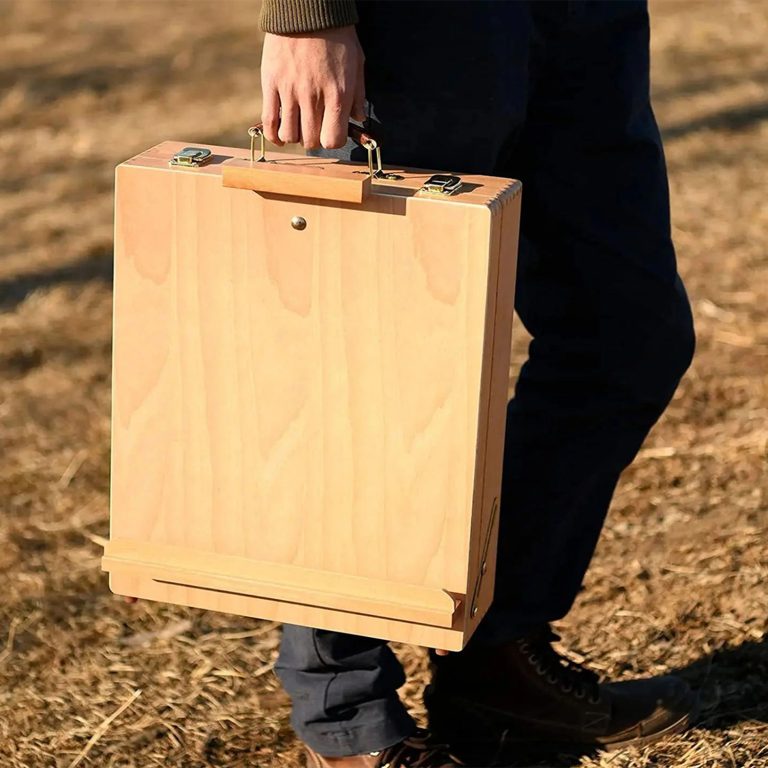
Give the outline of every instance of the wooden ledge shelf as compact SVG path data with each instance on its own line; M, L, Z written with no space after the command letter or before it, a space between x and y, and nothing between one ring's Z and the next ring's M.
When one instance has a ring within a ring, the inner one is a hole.
M181 547L117 539L107 543L102 563L103 569L111 573L140 574L162 584L199 588L235 595L248 596L371 616L401 620L437 627L450 628L465 597L441 589L347 575L282 564L270 563L237 556L195 551Z

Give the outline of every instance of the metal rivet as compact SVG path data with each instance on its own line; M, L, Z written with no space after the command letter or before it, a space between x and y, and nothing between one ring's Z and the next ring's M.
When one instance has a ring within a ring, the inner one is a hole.
M471 616L474 617L478 612L478 608L477 606L473 606L471 612Z
M299 216L294 216L291 220L291 226L295 229L300 231L305 229L307 225L306 221L303 217Z
M487 561L483 561L481 567L481 573L484 574L487 572Z

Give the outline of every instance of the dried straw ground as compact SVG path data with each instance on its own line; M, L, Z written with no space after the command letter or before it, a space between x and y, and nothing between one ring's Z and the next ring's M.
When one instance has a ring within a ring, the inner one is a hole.
M256 3L247 0L223 2L0 0L0 155L4 159L0 187L0 566L6 577L0 600L0 764L3 768L89 766L260 766L298 766L298 751L288 723L288 703L271 672L279 636L273 624L146 603L129 606L110 596L99 568L100 546L107 531L112 167L122 159L164 138L243 144L243 129L257 113L259 40ZM581 600L561 629L571 650L610 676L676 670L701 690L703 709L697 728L646 751L582 759L581 766L768 767L768 649L766 638L768 560L766 546L768 407L768 279L766 182L768 168L768 8L762 0L683 2L659 0L654 7L656 108L666 135L680 263L695 307L700 341L695 363L668 412L624 478ZM402 692L417 715L425 668L421 650L401 648L412 681Z

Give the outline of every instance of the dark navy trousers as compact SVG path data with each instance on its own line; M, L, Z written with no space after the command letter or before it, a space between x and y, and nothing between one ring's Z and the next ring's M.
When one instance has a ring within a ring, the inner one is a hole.
M677 272L670 232L668 189L662 146L649 99L649 24L645 3L628 0L554 2L407 2L363 0L358 30L366 56L366 81L371 131L381 140L385 163L514 177L524 182L516 309L533 339L507 415L496 590L493 606L471 642L490 645L521 636L568 613L590 562L617 480L668 403L693 354L694 335L689 304ZM277 670L293 702L293 725L300 738L328 757L375 751L405 738L415 727L395 692L404 682L403 671L386 642L286 625ZM349 146L340 153L363 161L360 151Z

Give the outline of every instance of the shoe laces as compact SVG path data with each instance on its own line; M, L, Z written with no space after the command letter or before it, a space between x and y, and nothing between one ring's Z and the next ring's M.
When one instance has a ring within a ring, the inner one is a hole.
M378 768L444 768L459 764L448 754L446 745L430 743L430 735L423 729L418 729L415 735L377 753L370 753L374 755L381 756Z
M557 685L565 694L571 694L578 699L585 699L591 703L597 703L600 699L599 676L594 672L577 663L556 651L551 644L560 640L560 636L548 628L539 634L520 639L516 642L521 652L535 669L536 673L545 678L550 684Z

